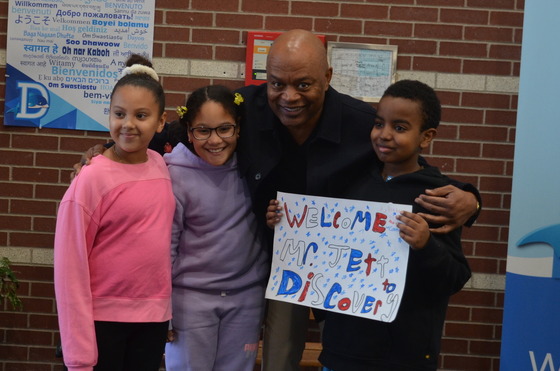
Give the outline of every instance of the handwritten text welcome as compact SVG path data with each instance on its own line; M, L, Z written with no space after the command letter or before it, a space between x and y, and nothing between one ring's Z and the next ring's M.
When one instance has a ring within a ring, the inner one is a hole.
M409 247L398 235L396 215L402 210L410 211L412 206L277 193L284 216L275 229L272 270L266 293L267 298L388 322L394 320L400 303L405 281Z

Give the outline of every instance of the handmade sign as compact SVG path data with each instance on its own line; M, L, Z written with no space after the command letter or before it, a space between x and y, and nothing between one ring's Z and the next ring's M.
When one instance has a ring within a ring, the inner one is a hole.
M387 322L392 322L397 314L405 284L409 247L399 236L396 217L401 210L412 211L411 205L391 204L290 194L279 192L277 196L284 215L275 228L272 266L266 294L266 298Z

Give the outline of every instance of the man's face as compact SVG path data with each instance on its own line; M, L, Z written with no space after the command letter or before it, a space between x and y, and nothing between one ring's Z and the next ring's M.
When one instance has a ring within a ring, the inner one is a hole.
M267 92L269 105L274 113L290 132L298 131L311 132L317 123L322 111L325 94L329 86L332 70L319 60L311 60L304 55L286 55L286 53L277 53L269 56L267 63Z

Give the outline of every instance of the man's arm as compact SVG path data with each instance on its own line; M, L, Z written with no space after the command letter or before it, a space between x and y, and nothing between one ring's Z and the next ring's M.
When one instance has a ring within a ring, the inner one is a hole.
M98 155L103 153L108 147L102 144L98 144L93 147L89 148L82 156L80 162L74 164L73 167L74 171L70 175L70 182L74 179L81 170L84 165L89 165L92 158Z
M156 133L150 142L148 148L154 150L163 155L165 151L165 145L170 144L172 148L179 142L187 143L187 136L186 129L182 127L178 119L165 125L164 130L160 133ZM115 143L111 141L105 144L98 144L88 149L82 156L80 162L73 165L74 170L70 175L71 182L84 165L88 165L93 157L103 153L106 149L111 147Z
M435 189L427 190L425 194L421 195L414 201L435 215L419 213L424 219L431 223L442 225L441 227L430 229L431 233L447 233L463 225L471 226L476 219L480 210L480 195L474 186L465 184L462 190L453 185L449 185Z

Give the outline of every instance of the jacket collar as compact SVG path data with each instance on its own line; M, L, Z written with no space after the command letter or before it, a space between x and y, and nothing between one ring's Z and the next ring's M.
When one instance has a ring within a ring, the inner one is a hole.
M330 85L325 95L323 110L319 119L317 126L311 135L315 140L319 139L331 142L337 144L341 142L341 115L342 117L341 103L337 98L337 93ZM259 126L259 131L273 131L276 124L277 125L282 125L278 118L268 106L265 120ZM268 103L265 92L263 99L259 99L258 105L264 104L268 105Z

